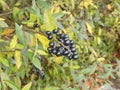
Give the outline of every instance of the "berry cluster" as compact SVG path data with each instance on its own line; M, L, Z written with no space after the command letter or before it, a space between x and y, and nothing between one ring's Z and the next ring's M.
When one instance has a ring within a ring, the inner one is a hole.
M53 30L53 32L47 31L46 32L47 37L50 41L48 49L48 52L51 54L53 54L57 56L65 56L69 58L70 59L78 59L78 55L74 44L73 40L70 40L68 35L67 34L63 34L58 31L60 30L55 30L57 29Z

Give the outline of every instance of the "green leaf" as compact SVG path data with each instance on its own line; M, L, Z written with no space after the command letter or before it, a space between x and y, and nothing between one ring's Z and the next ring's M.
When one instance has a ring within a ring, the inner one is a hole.
M90 75L94 73L96 69L97 65L95 64L94 64L89 68L90 70Z
M0 62L4 65L8 67L9 67L9 63L8 60L1 55L0 56Z
M51 13L50 10L45 10L44 15L44 29L46 30L50 30L51 31L56 28L55 22L54 18L53 18Z
M51 86L52 87L47 87L43 90L59 90L59 88L57 87Z
M38 58L34 58L33 62L32 60L33 65L35 65L35 67L36 67L40 70L42 70L41 64L39 59Z
M37 53L41 55L48 55L45 51L41 50L37 50Z
M0 21L0 28L4 28L9 26L3 21Z
M7 81L9 80L5 81L6 84L11 88L13 89L11 90L21 90L15 85L16 84L11 81Z
M30 90L32 83L33 82L30 82L21 89L23 90Z
M16 32L17 36L20 41L23 45L26 45L24 37L24 34L21 27L16 23L15 22Z

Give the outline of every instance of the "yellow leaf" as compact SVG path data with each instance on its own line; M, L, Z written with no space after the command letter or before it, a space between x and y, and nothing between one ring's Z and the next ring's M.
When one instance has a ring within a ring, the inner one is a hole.
M99 62L101 62L105 60L105 58L103 57L101 57L96 60Z
M21 52L19 51L15 51L15 57L17 69L19 69L22 63L21 58Z
M13 38L10 43L10 48L13 49L17 43L17 36L15 35L14 34Z
M35 46L35 39L30 33L30 47Z
M63 56L59 57L55 56L54 57L55 62L59 64L60 63L62 62L63 58Z
M40 41L43 47L43 49L47 51L47 48L49 44L49 40L48 40L46 36L45 38L45 36L40 34L36 34L37 39Z
M44 15L44 29L46 30L50 30L51 31L56 28L55 20L54 19L52 15L51 10L45 10Z
M6 19L0 18L0 21L4 21Z
M85 0L81 1L81 3L79 5L80 9L82 7L88 8L88 4L89 5L94 1L92 0Z
M86 21L85 23L90 34L92 34L92 28Z
M14 32L14 29L4 29L2 33L2 36L6 36Z

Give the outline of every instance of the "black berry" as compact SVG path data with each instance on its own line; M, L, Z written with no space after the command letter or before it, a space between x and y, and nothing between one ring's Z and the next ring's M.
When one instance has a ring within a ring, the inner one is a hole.
M54 43L52 42L50 42L49 45L50 47L54 47Z
M53 31L54 34L58 33L58 31L59 30L55 29Z
M48 35L52 35L53 34L49 31L46 31L47 36Z
M39 27L39 24L35 23L33 25L34 29L35 28Z
M78 59L78 55L73 55L72 59L73 58L74 59Z
M53 35L49 35L48 38L50 41L53 37Z

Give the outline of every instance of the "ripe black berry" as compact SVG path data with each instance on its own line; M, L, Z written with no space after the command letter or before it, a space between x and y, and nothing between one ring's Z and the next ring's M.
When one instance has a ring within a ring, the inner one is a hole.
M73 55L72 59L73 58L74 59L78 59L78 55Z
M52 42L50 42L49 45L50 47L54 47L54 43Z
M72 48L71 49L72 52L76 51L76 48L74 47Z
M70 52L66 50L62 53L65 55L66 55Z
M51 35L49 35L48 38L50 40L54 37Z
M48 35L52 35L53 34L49 31L46 31L47 36Z
M64 43L65 45L69 45L70 44L70 40L65 40Z
M78 54L75 50L75 52L73 52L73 55L77 55Z
M61 56L61 52L59 50L56 54L57 56Z
M33 27L36 28L40 26L38 25L40 24L34 23Z
M72 55L69 53L68 52L67 57L70 59L72 59Z
M58 31L59 30L55 29L53 31L54 34L58 33Z
M57 31L56 36L60 36L60 33L58 32Z
M53 49L52 53L53 51L53 54L55 54L57 53L57 49Z
M70 40L70 44L73 45L74 44L73 40Z
M50 47L48 47L48 51L51 55L52 51L52 48Z

